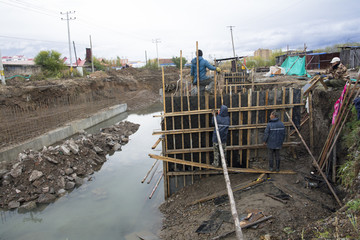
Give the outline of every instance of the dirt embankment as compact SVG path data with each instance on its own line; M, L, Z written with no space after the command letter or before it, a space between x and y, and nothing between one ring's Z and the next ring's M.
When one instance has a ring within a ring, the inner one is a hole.
M100 98L114 98L111 94L111 90L121 93L118 99L114 99L115 103L128 103L129 110L141 108L159 99L159 90L162 86L162 73L160 70L127 68L120 71L100 72L95 72L84 78L70 79L34 81L29 81L19 80L15 78L7 81L7 86L0 85L0 108L14 106L23 107L25 108L30 105L36 105L58 97L66 96L70 97L86 93L92 93ZM164 73L166 82L173 82L179 79L179 70L175 68L165 68Z
M13 79L8 81L7 86L0 85L0 122L5 123L0 125L0 149L7 148L47 132L73 120L87 117L110 106L126 103L129 111L144 108L160 100L159 90L162 86L162 74L160 70L138 69L129 68L120 71L102 72L96 72L89 75L89 77L64 80L30 81L19 80ZM177 68L168 68L164 70L166 82L178 80L179 76Z

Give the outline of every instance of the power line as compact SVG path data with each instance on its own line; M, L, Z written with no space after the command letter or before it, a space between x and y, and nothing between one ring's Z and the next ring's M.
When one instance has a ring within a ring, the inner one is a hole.
M28 11L36 12L37 13L42 14L53 17L56 15L47 14L49 13L43 11L43 10L36 9L28 6L28 7L23 4L20 4L20 5L16 3L10 2L8 2L0 1L1 3L9 5L15 7ZM49 10L44 10L47 11Z
M8 36L0 35L0 38L19 39L18 40L34 41L43 42L53 43L64 44L68 44L65 42L55 41L47 40L43 40L30 38L18 37ZM81 44L77 44L80 45L87 46L87 44L83 43L79 43Z
M13 0L17 2L5 2L4 0L0 0L0 3L2 3L15 7L28 11L31 11L37 13L42 14L53 17L57 17L57 11L55 10L42 7L30 3L26 3L19 0ZM134 37L139 40L148 41L150 37L145 37L142 35L134 33L124 32L118 31L118 29L114 27L114 28L106 26L107 25L100 25L94 22L88 21L84 19L76 19L82 24L86 24L84 25L90 26L91 30L96 28L102 30L107 30L112 32L110 33L117 33L122 35L126 35ZM55 14L50 14L47 12L51 12Z

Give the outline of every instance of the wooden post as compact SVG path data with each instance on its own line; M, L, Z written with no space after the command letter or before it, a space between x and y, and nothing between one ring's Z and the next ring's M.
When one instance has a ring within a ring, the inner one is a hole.
M157 159L153 164L150 169L147 173L146 175L141 182L141 183L145 183L144 182L148 176L155 165L158 161Z
M214 79L214 107L216 110L217 106L217 74L215 70ZM216 64L216 60L215 58L215 62Z
M309 120L310 136L310 148L313 153L314 150L314 132L313 128L314 124L313 119L313 114L312 97L312 91L310 91L308 95L309 114Z
M214 122L217 136L221 158L222 166L224 174L225 181L228 193L228 195L231 207L231 211L235 226L235 230L237 238L237 239L242 240L243 238L242 230L241 229L235 202L234 197L232 190L230 181L227 168L225 159L224 155L224 151L222 147L222 144L220 136L217 122L215 113L213 117L214 118Z
M169 176L167 176L168 168L168 164L167 162L163 162L163 173L166 178L164 182L165 198L166 196L166 198L170 196L170 187L168 183L169 179ZM163 108L164 114L164 119L163 117L164 124L164 128L165 132L167 130L166 121L166 116L165 118L166 111L166 107L165 88L165 82L164 71L164 67L162 67L162 76L163 94L163 104L164 110ZM164 154L167 150L167 135L165 134L164 136L163 147L162 151L164 156L167 156Z
M335 147L333 149L333 155L332 170L332 180L335 184L336 180L336 161L337 163L336 156L336 144Z
M163 175L162 173L158 180L151 193L149 196L149 199L151 199L157 188L163 176Z
M197 59L196 57L197 66L197 70L196 68L197 74L197 87L198 103L198 110L200 110L200 85L199 81L200 83L199 72L199 62L198 47L198 41L196 41L196 53Z
M180 87L181 91L180 89L181 105L181 113L183 110L183 80L182 69L183 71L182 66L182 50L180 50Z
M334 196L339 205L342 206L342 204L335 192L331 185L330 184L327 178L321 169L318 163L302 137L296 126L287 112L285 112L289 120L292 124L297 133L310 155L313 160L314 165L315 165L319 172L322 176L327 184L330 190Z
M252 91L254 91L254 78L255 72L255 68L253 68L252 73Z

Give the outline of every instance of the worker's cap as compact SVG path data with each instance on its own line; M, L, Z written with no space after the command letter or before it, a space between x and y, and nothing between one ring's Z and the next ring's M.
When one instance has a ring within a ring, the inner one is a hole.
M340 62L340 58L339 57L335 57L331 60L330 64L331 62L331 64L336 62Z

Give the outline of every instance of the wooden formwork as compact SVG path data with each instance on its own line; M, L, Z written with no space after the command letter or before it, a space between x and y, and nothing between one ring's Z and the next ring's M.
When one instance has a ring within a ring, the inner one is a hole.
M227 154L226 161L229 168L234 170L238 169L242 172L267 172L262 169L253 169L250 165L250 159L254 159L263 154L266 147L263 143L262 139L271 111L276 110L280 112L280 118L284 123L288 133L290 133L291 124L284 111L289 113L293 121L298 125L300 124L302 100L302 93L301 89L285 88L262 91L251 91L226 94L215 97L207 94L199 96L164 97L164 111L161 131L156 131L152 134L162 135L163 156L161 160L164 160L163 167L164 173L165 197L168 197L185 186L192 184L203 176L220 173L219 169L210 166L213 160L212 136L214 128L211 123L213 109L219 109L221 105L227 105L230 118L230 124L226 150ZM300 143L290 141L288 134L284 143L285 147L293 146Z
M224 73L225 92L227 93L232 92L240 92L243 88L244 90L244 86L240 84L248 83L249 74L248 74L244 71L240 72L238 72Z

